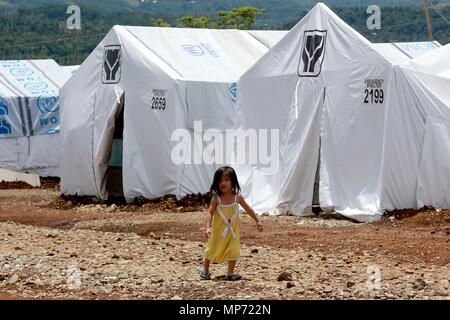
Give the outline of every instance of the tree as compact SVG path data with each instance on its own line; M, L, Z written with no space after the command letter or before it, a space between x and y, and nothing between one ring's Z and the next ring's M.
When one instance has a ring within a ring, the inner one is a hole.
M230 28L231 22L231 16L230 12L224 11L222 10L217 12L218 17L215 23L216 28L222 29L229 28Z
M171 25L164 20L160 18L154 19L156 18L152 18L151 21L151 25L157 27L171 27Z
M178 27L185 28L194 28L194 17L192 16L182 16L181 19L180 24L179 22Z
M265 9L261 9L250 6L245 7L240 7L232 9L229 13L230 18L229 22L230 24L229 26L237 29L241 29L248 30L256 21L256 17L261 15L265 13Z
M198 17L189 16L185 16L181 17L180 22L177 27L188 28L210 28L211 26L211 19L205 16Z
M152 25L166 27L175 25L193 28L235 28L246 29L253 28L257 24L265 29L290 29L307 13L306 9L300 7L296 9L289 5L293 0L279 0L265 1L268 10L263 17L259 17L265 10L249 7L238 8L228 11L217 11L223 9L223 5L207 5L210 1L202 1L197 16L181 17L188 9L174 6L171 1L160 1L168 9L157 12L127 11L102 11L88 6L83 8L82 30L66 30L66 4L59 4L54 6L46 5L42 7L33 5L37 0L25 2L34 9L12 10L2 13L0 3L0 60L18 59L53 58L62 64L81 64L114 25ZM368 30L366 23L367 16L365 7L353 7L346 6L332 8L340 17L372 42L411 41L427 40L427 31L423 16L423 7L393 7L383 11L383 27L375 34ZM442 44L450 42L450 30L446 21L435 12L432 12L433 27L436 39ZM443 16L450 17L450 7L441 8ZM44 2L49 0L38 0Z
M188 16L182 16L178 25L179 27L192 28L207 28L230 29L249 29L256 21L256 17L265 13L265 9L261 9L254 7L238 7L240 8L235 8L230 11L224 11L222 10L217 12L217 18L215 19L203 16L198 17Z

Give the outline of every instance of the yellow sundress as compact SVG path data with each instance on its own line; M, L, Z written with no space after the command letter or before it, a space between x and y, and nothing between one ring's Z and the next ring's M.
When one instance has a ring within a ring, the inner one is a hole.
M222 204L219 196L218 199L219 203L213 217L211 227L211 235L207 242L205 250L205 255L207 259L213 262L219 263L227 261L237 260L240 256L239 207L236 194L234 203L227 205Z

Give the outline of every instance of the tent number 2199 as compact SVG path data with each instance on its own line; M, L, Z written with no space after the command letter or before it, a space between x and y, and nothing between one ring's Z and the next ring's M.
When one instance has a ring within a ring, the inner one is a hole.
M384 100L384 93L383 89L370 89L372 90L366 89L365 92L365 96L364 103L369 104L369 103L382 104Z

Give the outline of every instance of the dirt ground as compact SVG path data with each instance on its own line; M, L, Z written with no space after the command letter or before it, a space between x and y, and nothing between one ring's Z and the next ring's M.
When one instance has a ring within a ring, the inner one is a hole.
M378 222L363 224L327 216L320 217L262 216L264 231L260 234L249 217L241 214L241 259L238 265L238 272L243 275L243 280L235 282L221 281L227 267L222 264L212 265L213 281L198 280L197 269L202 260L204 244L203 221L206 213L207 199L198 197L179 202L169 196L159 201L133 204L101 204L89 198L83 199L60 197L57 184L49 181L40 188L16 189L12 186L0 190L0 299L235 299L450 299L450 210L402 210L391 213Z

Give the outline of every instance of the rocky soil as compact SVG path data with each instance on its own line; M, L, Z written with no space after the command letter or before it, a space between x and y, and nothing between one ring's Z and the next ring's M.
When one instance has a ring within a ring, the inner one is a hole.
M156 203L126 205L91 203L78 203L74 200L60 198L57 187L53 188L0 190L0 299L294 299L450 299L450 212L431 209L413 212L395 212L381 221L369 224L358 224L348 220L317 217L262 217L264 232L258 233L249 217L242 215L242 255L237 271L244 276L242 280L234 282L225 281L226 264L212 264L213 280L201 281L196 272L202 260L204 247L203 222L206 206L175 202L169 199Z

